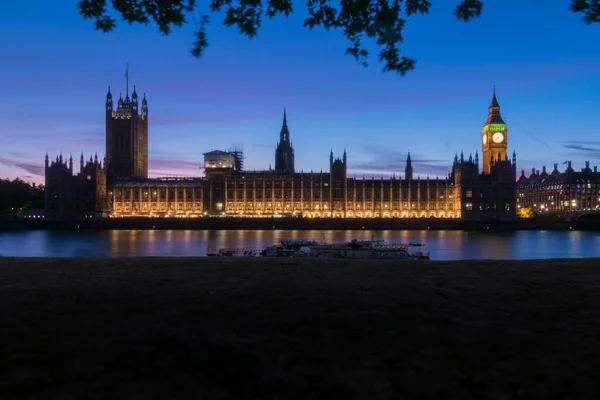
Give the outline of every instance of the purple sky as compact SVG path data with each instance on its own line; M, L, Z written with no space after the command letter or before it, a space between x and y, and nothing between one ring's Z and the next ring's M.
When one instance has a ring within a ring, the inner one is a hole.
M201 60L191 57L192 28L184 28L165 38L152 26L123 26L108 35L98 32L78 15L75 0L56 2L31 0L26 7L9 1L0 15L3 61L0 65L0 176L43 182L43 160L46 150L52 155L104 154L104 102L108 84L114 93L125 92L124 66L129 62L130 84L148 96L150 129L149 148L150 175L201 175L202 152L243 144L247 169L264 169L274 162L274 153L285 105L298 169L327 170L330 148L339 157L347 149L350 175L403 173L406 154L410 149L416 175L446 176L455 153L480 151L480 134L495 83L509 133L509 152L516 150L519 170L572 160L575 168L583 167L585 159L600 165L599 111L600 107L600 25L586 25L568 10L569 0L546 0L542 15L534 2L486 0L483 17L465 25L451 14L456 2L435 1L430 15L410 18L405 34L404 54L417 59L417 68L405 77L384 72L371 43L370 67L365 69L344 52L347 44L340 33L301 28L303 15L265 21L258 38L251 40L221 26L215 16L209 28L209 47Z

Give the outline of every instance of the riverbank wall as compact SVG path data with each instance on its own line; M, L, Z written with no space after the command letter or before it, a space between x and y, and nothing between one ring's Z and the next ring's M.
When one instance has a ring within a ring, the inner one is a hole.
M166 218L133 218L73 220L30 220L20 219L0 221L0 230L72 230L81 229L122 230L169 229L190 230L299 230L455 230L478 231L552 230L585 230L600 231L600 220L564 220L553 218L541 218L521 219L514 221L470 221L443 219L318 219L284 218L261 219L253 218L229 218L170 219Z

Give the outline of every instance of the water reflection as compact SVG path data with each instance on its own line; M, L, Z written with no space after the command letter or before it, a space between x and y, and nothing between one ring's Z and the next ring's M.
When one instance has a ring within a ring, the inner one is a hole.
M391 242L424 242L431 253L432 259L444 260L461 259L524 259L549 258L600 257L600 234L596 232L562 231L524 231L504 233L448 231L400 231L390 230L376 231L362 230L354 231L316 230L312 231L252 230L213 231L209 230L147 230L79 231L46 231L0 232L0 255L7 256L51 257L125 257L148 256L202 256L209 252L215 252L220 248L259 249L283 239L303 239L332 242L349 241L353 239L368 240L372 238L381 239Z

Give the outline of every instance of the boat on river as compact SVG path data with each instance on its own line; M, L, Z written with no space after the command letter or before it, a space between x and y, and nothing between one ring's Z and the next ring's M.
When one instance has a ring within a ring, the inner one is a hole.
M396 244L388 243L383 240L355 240L349 242L341 243L320 243L315 241L297 240L294 241L282 240L278 245L268 246L259 255L266 257L310 257L333 258L356 259L392 259L425 260L429 260L429 253L424 251L424 244L420 243ZM415 246L419 250L412 250Z

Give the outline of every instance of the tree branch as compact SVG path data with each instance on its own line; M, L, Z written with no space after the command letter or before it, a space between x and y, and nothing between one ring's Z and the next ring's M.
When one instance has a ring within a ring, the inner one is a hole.
M415 68L415 61L400 54L400 46L403 42L402 32L409 17L415 14L427 14L432 4L429 0L305 0L308 14L302 26L312 29L318 26L327 30L340 28L350 44L345 53L351 55L362 65L367 66L368 51L361 45L364 38L374 40L380 49L379 60L384 63L383 71L394 71L402 75ZM157 24L159 32L169 35L173 28L178 28L189 22L187 17L199 8L195 0L111 0L112 9L128 24L146 24L151 21ZM223 26L236 27L240 34L253 38L258 34L263 16L270 18L280 15L288 16L294 12L292 0L212 0L208 6L210 13L224 13ZM108 33L117 27L116 20L107 11L107 0L79 0L78 5L79 11L83 18L94 20L96 29ZM600 21L600 0L571 0L571 12L583 14L582 19L588 24ZM206 13L199 13L199 22L192 18L196 28L191 52L194 57L201 57L208 44L206 29L210 19ZM483 4L482 0L461 0L453 12L459 20L468 21L481 15Z

